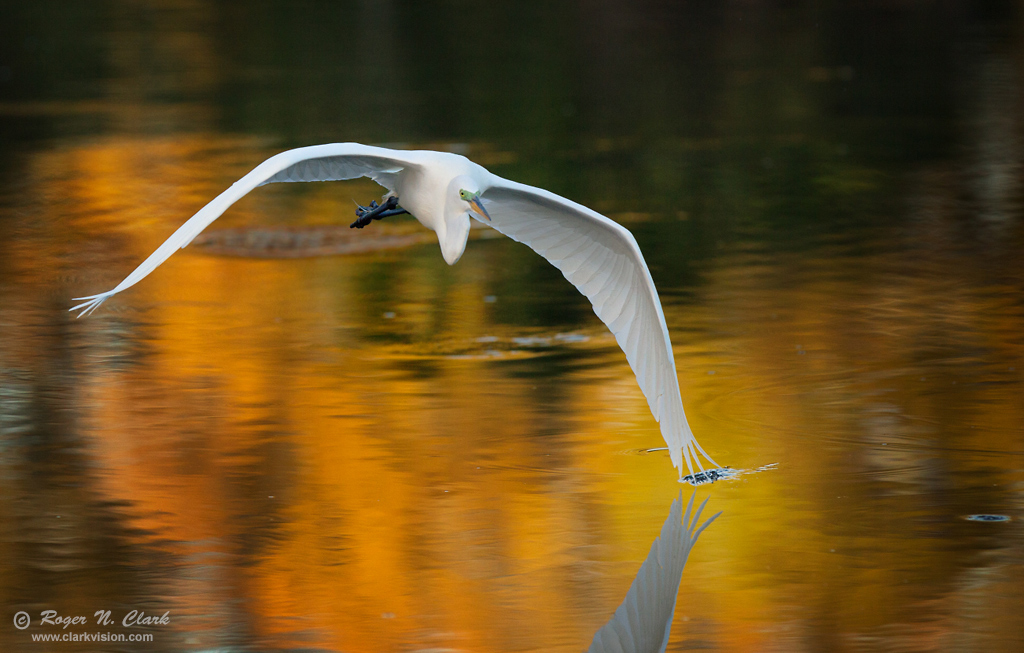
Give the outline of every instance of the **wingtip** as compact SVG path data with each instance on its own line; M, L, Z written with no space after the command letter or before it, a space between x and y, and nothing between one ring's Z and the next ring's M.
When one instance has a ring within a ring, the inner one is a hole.
M723 511L720 511L715 514L709 518L702 524L693 531L691 531L691 539L694 543L707 527L711 525L719 516L723 514Z
M90 315L113 294L108 292L86 297L73 298L73 301L87 300L82 303L74 306L68 309L69 312L80 311L76 317L78 319Z
M717 480L716 470L721 468L703 449L692 436L689 441L684 443L681 449L681 458L687 469L688 475L683 473L682 464L676 466L679 472L679 481L697 485L708 481L695 482L702 477L711 480ZM701 457L707 460L708 469L702 464ZM696 465L697 471L693 470Z

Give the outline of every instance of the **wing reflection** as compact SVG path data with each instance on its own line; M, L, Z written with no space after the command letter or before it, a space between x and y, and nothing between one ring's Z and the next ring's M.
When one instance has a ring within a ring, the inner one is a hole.
M684 516L681 515L681 492L672 505L659 537L654 542L627 594L609 622L597 631L587 653L663 653L667 646L683 569L691 549L704 529L722 513L716 514L698 526L699 518L708 499L704 500L691 520L691 516L695 495L691 496Z

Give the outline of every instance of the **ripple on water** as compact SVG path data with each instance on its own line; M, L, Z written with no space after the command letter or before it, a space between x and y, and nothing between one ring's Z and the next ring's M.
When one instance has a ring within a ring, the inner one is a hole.
M609 333L606 339L573 332L550 335L542 333L519 336L506 336L486 335L474 338L470 343L460 339L442 343L435 342L431 345L436 355L453 360L483 360L503 358L528 358L557 351L562 351L565 347L590 343L600 347L608 344L605 340L614 341ZM423 349L422 343L416 342L417 352ZM486 345L483 350L478 345Z
M993 514L975 514L964 516L964 519L969 521L984 522L1007 522L1011 520L1010 516Z
M205 232L196 237L192 244L207 254L256 258L299 258L336 255L347 255L400 249L430 241L432 234L427 232L390 229L368 234L362 231L355 231L341 225L308 227L249 227L233 229L221 229Z

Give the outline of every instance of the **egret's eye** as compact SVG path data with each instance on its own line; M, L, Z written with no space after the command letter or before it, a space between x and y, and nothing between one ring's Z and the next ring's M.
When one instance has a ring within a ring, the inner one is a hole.
M460 190L460 195L461 199L469 201L468 200L470 199L470 195L468 191L464 190Z

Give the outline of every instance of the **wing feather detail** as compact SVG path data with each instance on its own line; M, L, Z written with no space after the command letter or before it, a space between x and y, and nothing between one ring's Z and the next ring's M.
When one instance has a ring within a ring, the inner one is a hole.
M384 162L379 155L343 155L338 155L299 160L259 183L260 186L272 183L295 182L333 181L354 179L363 176L374 178L379 176L382 180L389 181L391 176L402 169L407 164L396 161ZM383 183L390 190L394 190L393 186Z
M202 208L179 228L127 277L112 290L92 296L76 298L85 302L69 309L79 312L78 318L95 311L106 299L138 283L178 250L185 247L201 232L236 202L257 187L270 183L344 180L367 176L393 191L394 176L402 169L417 165L418 153L385 149L353 143L339 143L299 148L286 151L267 159Z
M684 464L692 474L695 468L704 469L698 453L714 466L714 462L697 444L688 425L682 405L670 340L659 297L643 257L631 233L619 224L587 208L547 191L493 176L492 185L481 194L492 219L488 224L514 240L525 244L552 263L591 303L596 314L609 328L624 352L668 446L673 464L682 476Z

